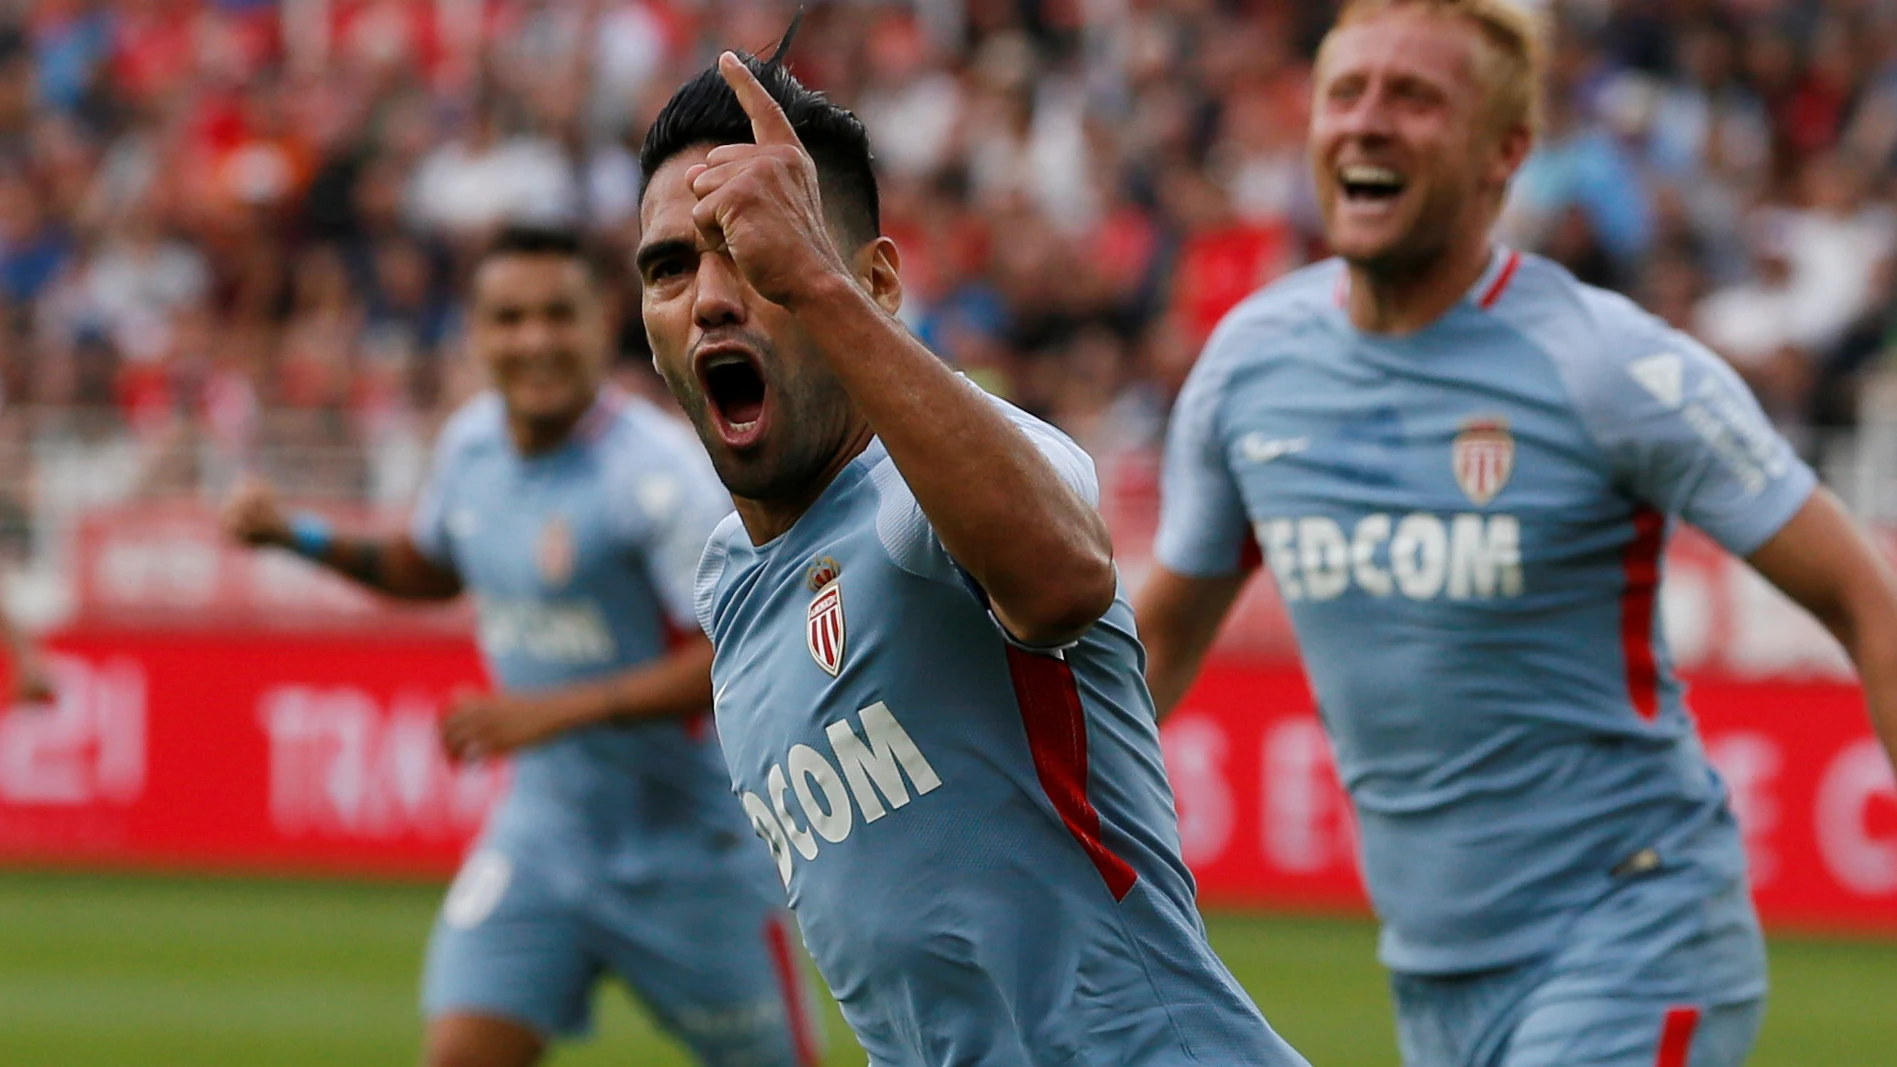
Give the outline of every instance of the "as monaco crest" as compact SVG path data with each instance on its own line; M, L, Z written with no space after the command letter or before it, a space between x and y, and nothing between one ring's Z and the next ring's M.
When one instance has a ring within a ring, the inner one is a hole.
M1458 485L1476 506L1486 506L1505 488L1512 473L1515 451L1515 444L1507 420L1499 416L1473 418L1465 421L1453 444L1452 463Z
M846 633L844 612L841 597L839 568L833 559L823 557L811 566L807 582L816 593L807 610L807 646L815 662L833 678L839 675L844 654Z

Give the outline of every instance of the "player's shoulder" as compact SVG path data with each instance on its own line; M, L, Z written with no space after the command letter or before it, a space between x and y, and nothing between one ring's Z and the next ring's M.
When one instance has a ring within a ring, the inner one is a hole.
M489 389L467 400L446 419L437 437L435 450L442 463L458 461L478 452L505 447L507 427L503 402L498 393Z
M702 447L687 424L644 397L609 387L602 394L580 431L590 436L592 445L614 459L664 467L674 466L682 459L697 460L702 454Z
M1519 267L1503 299L1497 299L1490 312L1513 327L1560 364L1583 366L1605 365L1623 367L1645 354L1637 349L1641 343L1666 344L1681 336L1673 328L1622 294L1582 282L1561 265L1539 256L1521 253Z
M579 430L597 457L597 473L607 486L609 511L622 517L630 531L671 529L674 520L683 517L700 530L730 509L730 501L696 435L686 423L648 399L612 389L602 395Z
M1645 310L1624 295L1584 283L1561 266L1542 257L1524 254L1504 299L1497 300L1489 311L1521 334L1553 364L1574 403L1585 414L1610 415L1644 399L1677 406L1680 389L1703 373L1721 373L1722 361L1702 344Z
M954 582L963 580L933 531L933 527L894 461L878 439L857 461L865 466L869 485L874 489L875 532L885 552L897 567L916 575ZM957 375L958 384L977 393L1023 435L1055 471L1059 479L1097 508L1100 495L1097 472L1090 456L1063 431L1006 400L986 392L968 378Z
M719 587L730 560L732 548L736 538L746 536L740 517L734 511L719 522L708 538L700 558L693 586L694 609L700 626L708 636L712 633Z
M1292 357L1309 351L1314 337L1332 331L1341 312L1338 297L1345 273L1343 261L1333 257L1295 270L1252 293L1223 316L1207 341L1199 366L1218 371L1234 364Z

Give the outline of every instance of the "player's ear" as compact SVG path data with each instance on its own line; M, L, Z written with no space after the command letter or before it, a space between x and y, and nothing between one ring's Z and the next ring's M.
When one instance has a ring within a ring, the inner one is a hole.
M886 236L879 236L860 247L854 257L854 270L863 287L886 313L896 315L903 302L903 289L900 274L900 252L894 241Z
M1492 178L1498 186L1505 186L1514 176L1526 159L1533 147L1534 138L1531 128L1525 124L1514 124L1503 129L1499 134L1492 166Z

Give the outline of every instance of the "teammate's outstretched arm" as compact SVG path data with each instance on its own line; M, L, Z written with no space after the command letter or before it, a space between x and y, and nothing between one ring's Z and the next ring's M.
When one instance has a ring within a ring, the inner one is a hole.
M1822 622L1846 649L1859 674L1871 718L1893 767L1897 770L1897 576L1828 489L1817 489L1789 522L1746 559L1755 569Z
M462 591L460 576L426 558L406 534L350 535L336 531L325 522L309 516L285 516L270 485L248 477L235 489L223 508L222 525L228 537L253 547L285 548L381 593L403 599L426 600L450 599Z
M725 248L758 294L790 311L815 343L881 440L949 553L981 584L996 615L1014 636L1030 644L1056 644L1081 634L1110 608L1116 589L1109 534L1094 507L1065 482L1041 452L982 395L929 352L893 316L902 298L895 244L883 238L864 245L858 267L871 281L866 291L831 239L823 214L816 167L778 105L739 59L727 52L718 65L752 122L756 145L732 144L713 149L704 165L687 174L698 201L692 218L711 248Z
M545 690L463 694L453 701L441 727L442 746L457 760L497 756L575 728L601 722L681 717L702 713L710 707L712 696L710 677L712 646L702 634L692 633L660 659L593 681Z
M1214 577L1198 577L1175 572L1161 564L1154 564L1134 604L1140 635L1147 652L1146 678L1159 718L1167 716L1190 687L1231 606L1250 575L1245 571Z

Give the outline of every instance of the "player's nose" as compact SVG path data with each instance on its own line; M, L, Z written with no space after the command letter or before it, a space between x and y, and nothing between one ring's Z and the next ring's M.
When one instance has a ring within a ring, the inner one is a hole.
M705 255L694 275L693 312L695 323L700 329L707 330L743 322L745 317L744 282L733 261L725 255Z
M1349 138L1379 141L1392 137L1395 129L1393 109L1387 94L1380 87L1372 86L1355 99L1350 106L1337 110L1331 117L1334 133Z
M558 342L556 326L541 316L527 316L520 321L512 336L513 346L516 351L530 355L544 353L556 347Z

